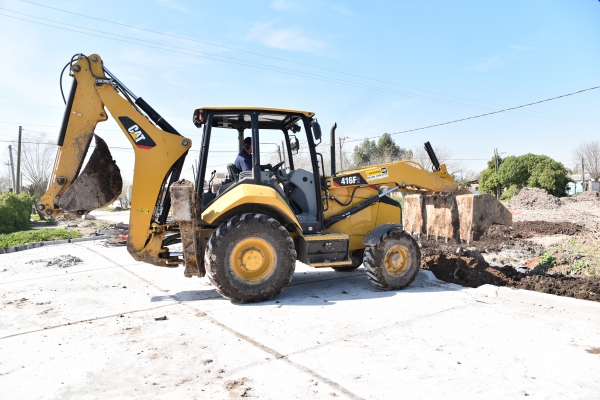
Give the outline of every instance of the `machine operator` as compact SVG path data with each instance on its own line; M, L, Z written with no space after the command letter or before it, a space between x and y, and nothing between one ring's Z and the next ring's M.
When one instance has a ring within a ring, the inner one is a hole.
M246 137L244 140L244 147L237 156L235 161L233 165L241 171L247 171L252 170L252 148L251 137Z

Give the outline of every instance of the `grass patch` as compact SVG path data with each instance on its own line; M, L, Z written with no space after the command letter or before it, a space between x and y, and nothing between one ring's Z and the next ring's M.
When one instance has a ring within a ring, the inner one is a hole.
M112 211L116 208L114 207L106 206L101 208L98 210L107 211Z
M8 234L0 234L0 247L4 248L29 243L45 241L62 240L72 238L78 238L82 237L81 233L74 230L60 229L41 229L39 230L21 231Z

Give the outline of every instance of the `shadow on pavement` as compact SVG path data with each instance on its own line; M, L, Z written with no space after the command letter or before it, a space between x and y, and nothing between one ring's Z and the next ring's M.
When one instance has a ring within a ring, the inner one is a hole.
M258 303L239 304L247 306L284 305L313 306L328 306L340 301L374 299L414 293L450 291L460 290L459 287L432 280L427 277L428 271L421 270L414 282L407 288L400 290L381 290L370 283L362 268L355 271L343 273L332 271L299 271L295 273L290 284L281 294L270 300ZM195 301L220 299L227 302L214 288L208 288L204 290L193 290L183 291L170 295L155 296L151 297L151 302L170 301Z

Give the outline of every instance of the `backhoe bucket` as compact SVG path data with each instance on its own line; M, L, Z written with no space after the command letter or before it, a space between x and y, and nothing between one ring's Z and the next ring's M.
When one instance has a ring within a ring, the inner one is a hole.
M112 203L118 198L122 190L122 178L118 167L113 159L108 147L103 139L94 134L96 146L85 168L60 198L58 204L61 209L82 215Z
M468 194L466 195L410 195L405 197L405 207L404 224L405 230L409 232L448 239L461 240L469 243L473 240L478 240L492 224L507 225L512 225L512 215L497 199L488 194L477 195Z

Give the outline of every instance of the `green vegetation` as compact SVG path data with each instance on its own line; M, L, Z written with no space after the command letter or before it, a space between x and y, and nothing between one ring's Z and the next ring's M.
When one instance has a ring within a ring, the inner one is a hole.
M26 193L21 193L17 195L11 192L6 192L0 195L0 233L4 233L11 232L22 229L27 229L31 226L30 217L33 202L34 198Z
M0 234L0 247L4 248L22 244L45 241L62 240L72 238L78 238L82 237L81 233L74 230L60 229L42 229L38 230L33 230L16 232L8 234Z
M354 163L358 166L372 165L375 164L412 158L412 151L404 149L396 145L390 134L384 133L377 142L374 140L365 139L364 142L354 148Z
M600 249L597 245L597 241L594 237L591 241L587 238L580 240L573 238L549 249L545 255L555 258L554 271L566 274L573 275L596 276L600 274Z
M537 266L546 265L551 267L556 265L556 257L550 254L547 253L541 256L540 257Z
M554 196L561 197L566 196L566 190L567 184L571 181L568 175L568 171L563 164L543 155L537 155L529 153L522 156L510 156L503 159L498 159L499 166L498 173L495 173L494 162L493 158L489 161L486 169L481 173L480 186L480 192L494 194L497 186L507 190L503 195L503 199L508 199L516 194L524 186L542 188Z

